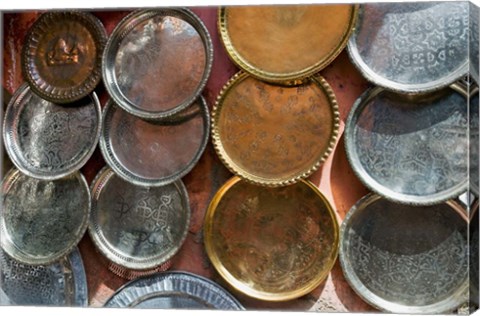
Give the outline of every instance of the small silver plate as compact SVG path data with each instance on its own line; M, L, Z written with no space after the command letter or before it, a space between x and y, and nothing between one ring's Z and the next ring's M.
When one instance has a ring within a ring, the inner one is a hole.
M173 309L193 309L244 310L243 306L229 293L217 284L212 281L200 276L184 272L170 272L166 273L162 273L146 278L137 279L126 284L121 288L105 303L104 307L116 308L131 307L138 308Z
M371 3L361 5L356 25L347 47L352 61L368 80L379 86L399 92L417 93L431 91L450 85L468 73L469 67L469 3L465 1L455 1L451 2Z
M82 174L77 172L61 179L51 181L32 178L25 175L16 169L11 169L2 182L2 211L0 218L0 244L4 251L14 259L23 263L33 265L46 265L54 262L71 252L81 239L87 228L90 209L90 195L88 185Z
M210 119L206 101L201 96L192 106L171 118L163 121L149 121L133 116L116 105L112 100L108 101L103 114L103 127L100 139L100 147L107 164L123 179L137 185L146 186L162 186L173 182L183 177L194 168L206 148L210 131Z
M93 153L98 142L101 125L101 110L99 101L95 93L76 102L65 105L56 104L43 99L34 93L27 84L23 84L16 92L6 109L3 130L3 137L7 153L17 168L25 174L39 179L50 180L59 179L78 170L86 163Z
M468 272L469 266L468 243L468 221L465 210L457 203L452 201L432 206L413 206L393 203L374 194L369 194L356 203L347 214L340 230L340 261L345 277L352 287L362 298L373 306L385 311L394 313L423 314L450 313L468 299Z
M0 291L3 291L5 302L0 299L0 305L34 306L71 306L86 307L88 303L87 282L83 262L79 251L76 247L69 255L50 265L42 266L36 266L26 265L12 259L4 252L0 250Z
M459 83L435 93L411 96L398 94L378 87L367 90L354 104L347 120L345 128L345 145L348 159L353 170L361 181L373 191L387 198L401 203L425 205L439 203L458 196L468 189L468 149L469 145L468 128L468 110L466 90Z
M124 109L134 115L146 119L162 119L173 115L185 109L197 99L205 86L210 74L213 61L213 45L208 31L203 23L194 13L187 9L177 8L163 8L135 11L120 21L112 33L104 51L102 72L107 91L117 104Z
M101 170L92 184L91 190L92 200L92 209L89 226L89 233L98 250L107 258L114 263L128 269L137 270L146 270L153 269L163 264L178 252L187 236L191 213L189 203L188 194L184 185L180 180L165 186L155 187L136 186L118 177L110 168L106 167Z

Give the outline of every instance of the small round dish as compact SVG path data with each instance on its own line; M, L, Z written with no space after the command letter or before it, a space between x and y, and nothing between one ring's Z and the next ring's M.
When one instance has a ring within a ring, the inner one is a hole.
M86 307L88 303L87 282L83 262L79 251L76 247L72 252L65 257L50 265L40 266L25 265L11 258L4 252L0 249L0 289L5 295L6 305L27 306L69 306Z
M161 9L137 10L125 17L116 27L109 38L104 52L102 69L105 86L112 99L122 108L133 115L146 119L154 120L169 117L185 109L199 97L209 77L213 61L213 46L209 33L202 21L190 10L182 8L163 8Z
M314 290L328 275L336 260L338 248L338 226L334 211L328 201L311 182L304 180L289 186L274 188L257 186L242 180L238 177L234 177L221 187L212 200L206 213L204 229L204 240L206 251L213 265L218 272L232 287L249 296L266 301L285 301L300 297Z
M106 31L100 20L90 13L77 11L69 12L49 12L41 15L32 26L26 38L22 53L22 64L24 76L36 94L51 102L60 103L70 103L81 99L91 93L98 84L101 78L101 67L103 50L107 41Z
M346 45L355 23L357 12L357 5L339 4L326 5L267 6L245 6L225 7L219 8L218 19L218 25L220 36L228 54L232 61L245 71L263 81L285 84L294 84L318 72L330 64L340 53Z
M246 180L262 186L285 186L299 181L314 172L333 150L337 138L339 126L339 113L336 98L328 83L322 77L311 77L306 83L296 86L279 86L260 81L240 71L230 79L218 96L212 115L212 136L215 149L222 161L229 170Z
M394 203L374 194L369 194L360 200L347 214L342 224L340 234L340 261L345 277L357 294L373 306L387 312L413 314L440 314L452 312L468 299L468 271L469 267L468 246L468 222L465 211L460 205L452 200L445 203L431 206L414 206Z
M200 276L190 273L178 271L161 273L148 277L134 280L126 284L114 293L112 297L104 304L104 307L115 308L139 308L172 309L191 309L244 310L243 306L229 293L217 284L210 280Z
M179 251L187 235L190 221L190 210L188 194L183 183L179 180L161 187L152 187L136 186L119 178L110 168L105 167L98 174L91 187L92 207L88 231L97 249L107 258L115 264L130 270L150 270L155 269L165 263Z
M144 186L162 186L180 179L191 171L198 162L205 149L209 139L210 129L210 120L208 107L203 97L200 97L192 106L171 118L163 121L147 121L132 115L120 108L111 99L107 102L103 114L103 126L100 138L100 147L107 164L123 179L137 185Z
M53 181L41 180L26 176L16 169L11 169L5 177L2 183L2 199L3 211L0 217L0 244L3 250L11 257L20 262L31 265L48 265L70 253L82 238L87 228L90 209L90 195L88 185L82 174L78 172L74 173L69 176Z
M469 26L468 22L469 2L412 2L410 3L370 3L360 5L357 22L347 45L349 54L353 62L365 78L376 85L401 93L414 93L429 92L448 86L467 74L469 69L469 58L468 54L469 40Z
M3 131L3 137L7 153L16 167L23 173L32 177L45 180L52 180L59 179L79 170L88 160L94 152L100 136L102 114L99 101L95 93L67 106L54 103L43 99L35 94L27 84L23 84L16 92L9 103L5 112Z
M367 90L354 104L347 120L345 128L345 144L348 160L357 177L371 190L386 198L401 203L423 205L439 203L458 196L468 189L468 149L469 145L467 93L461 85L456 84L437 92L419 95L402 95L377 87Z

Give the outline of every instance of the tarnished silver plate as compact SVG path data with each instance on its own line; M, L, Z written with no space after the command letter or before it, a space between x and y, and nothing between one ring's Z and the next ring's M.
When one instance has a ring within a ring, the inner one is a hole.
M111 100L107 102L103 115L103 127L100 139L100 147L107 164L123 179L137 185L148 186L160 186L168 184L180 179L192 170L199 160L207 145L210 131L210 123L208 107L202 96L189 108L176 115L167 121L147 121L133 116L119 107Z
M175 114L185 109L199 97L209 77L213 60L213 48L210 36L202 21L190 10L181 8L163 8L136 11L124 18L116 27L111 35L104 51L102 72L107 91L117 104L133 115L147 119L161 119Z
M470 159L469 169L470 175L470 191L474 194L476 198L479 198L479 161L480 137L479 110L479 90L477 84L472 84L470 89L469 110L469 143L470 149L469 153Z
M86 163L93 153L98 142L101 125L101 110L99 101L95 93L74 103L67 105L60 105L44 100L34 93L27 84L23 84L16 92L6 109L3 130L4 143L8 154L15 166L25 174L37 178L47 180L59 179L78 170Z
M466 90L459 83L435 93L412 96L398 94L376 87L365 92L354 104L347 120L345 130L345 144L348 159L354 171L361 181L373 191L387 198L398 202L412 204L434 204L456 197L468 189L468 149L469 145L468 128L468 110Z
M363 198L349 211L342 224L340 235L340 261L345 276L353 288L365 301L382 310L395 313L420 314L448 313L454 310L468 299L468 271L469 267L468 244L468 222L465 210L458 204L452 201L432 206L413 206L393 203L374 194L369 194Z
M71 252L83 236L87 228L90 208L90 195L88 185L82 174L78 172L63 178L53 181L41 180L29 177L23 174L16 169L11 169L2 182L2 212L0 216L0 244L5 252L16 260L26 264L35 265L46 265L54 262Z
M128 269L137 270L146 270L153 269L163 264L179 251L187 235L190 221L190 210L188 194L183 183L179 180L171 184L159 187L152 187L136 186L118 177L110 168L106 167L101 170L92 184L92 209L89 226L89 233L98 250L107 258L114 263Z
M169 309L195 309L244 310L243 306L229 293L217 284L212 281L197 275L185 272L176 271L174 272L162 273L146 278L137 279L126 284L121 288L105 303L105 307L117 308L122 307Z
M4 252L0 250L0 289L5 296L3 301L0 294L0 305L10 305L27 306L31 305L40 306L78 306L85 307L88 303L87 282L82 259L79 251L76 247L69 255L50 265L44 266L33 266L23 264L11 258Z
M375 84L391 90L414 93L432 91L449 85L468 73L469 67L469 3L465 1L448 2L370 3L361 5L355 29L348 43L348 51L353 62L366 78Z

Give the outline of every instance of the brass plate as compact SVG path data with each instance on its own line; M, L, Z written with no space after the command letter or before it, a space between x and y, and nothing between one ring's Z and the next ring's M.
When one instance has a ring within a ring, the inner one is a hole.
M290 186L277 188L259 187L235 177L227 182L216 194L210 204L205 218L204 239L207 253L217 271L230 285L249 296L268 301L283 301L296 298L311 292L325 279L333 266L337 256L339 236L338 225L333 209L321 192L311 182L304 180Z
M215 148L222 161L232 172L253 183L269 186L281 186L291 184L308 176L319 167L332 151L338 134L339 122L339 113L335 95L326 81L320 77L312 77L308 82L298 86L277 86L260 81L240 71L225 86L219 96L212 117L212 135Z
M271 82L288 83L300 80L316 73L331 63L345 47L356 20L357 12L357 5L337 5L261 6L224 7L219 9L218 26L221 39L231 59L241 68L259 79Z

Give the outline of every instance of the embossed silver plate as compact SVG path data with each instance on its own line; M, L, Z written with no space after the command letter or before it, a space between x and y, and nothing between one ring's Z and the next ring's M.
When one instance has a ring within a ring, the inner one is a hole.
M469 45L469 3L465 1L448 2L370 3L361 5L355 29L347 46L352 61L367 79L377 85L391 90L414 93L432 91L449 85L468 73L469 65L468 49Z
M104 306L112 308L126 307L166 309L195 309L244 310L243 306L229 293L217 284L212 281L200 276L188 272L173 271L175 272L162 273L146 278L137 279L126 284L121 288L106 302Z
M98 142L101 126L101 110L99 101L95 93L76 102L65 105L56 104L43 99L34 93L27 84L23 84L15 93L6 109L3 130L3 137L7 153L16 167L25 174L39 179L50 180L59 179L78 170L86 163L93 153Z
M51 181L32 178L25 175L16 169L11 169L2 182L2 212L0 216L0 244L5 252L16 260L26 264L37 265L45 265L56 261L71 252L83 236L87 228L91 202L88 185L82 174L78 172L57 180Z
M128 269L137 270L150 270L163 264L179 251L187 235L190 221L190 210L188 194L183 183L179 180L167 185L159 187L136 186L118 177L110 168L106 167L101 170L92 184L91 190L92 200L92 209L88 231L98 250L107 258L114 263Z
M117 104L133 115L147 119L162 119L173 115L185 109L198 98L206 83L210 74L213 60L213 48L210 36L202 21L190 10L181 8L164 8L158 9L140 10L133 12L122 20L116 27L112 33L104 51L102 72L107 91Z
M455 84L449 87L435 93L412 96L402 95L377 87L368 90L355 102L347 120L345 130L345 142L347 157L354 171L360 180L373 191L387 198L398 202L410 204L435 204L458 196L468 189L468 149L469 145L468 128L468 110L466 90L459 84Z
M356 203L348 213L341 227L340 236L340 261L345 277L352 287L365 301L382 310L395 313L420 314L430 314L451 312L468 299L468 271L469 267L468 246L468 222L465 210L453 200L432 206L413 206L394 203L374 194L369 194Z
M3 291L5 302L0 298L0 305L10 305L27 306L31 305L40 306L78 306L85 307L88 303L87 282L83 262L80 253L76 247L69 255L50 265L42 266L33 266L23 264L11 258L4 252L0 250L0 291Z
M194 168L206 148L210 131L210 122L208 108L204 98L200 97L192 106L178 114L168 120L152 122L141 119L130 114L119 107L112 100L108 101L103 114L103 127L100 139L100 147L107 164L123 179L137 185L148 186L162 186L173 182L183 177Z

